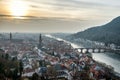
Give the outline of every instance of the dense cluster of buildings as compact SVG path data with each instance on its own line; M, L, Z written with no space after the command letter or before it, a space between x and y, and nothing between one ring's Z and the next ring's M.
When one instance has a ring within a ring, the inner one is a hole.
M7 53L14 57L17 57L17 59L22 61L23 65L23 70L22 77L31 77L36 73L38 76L38 80L51 80L58 79L58 78L62 80L64 79L71 80L109 80L113 79L117 80L115 76L110 76L112 75L111 70L112 72L112 68L108 69L110 68L106 67L99 63L93 60L91 55L88 55L91 53L81 53L77 51L79 50L74 50L72 46L70 44L63 42L65 41L60 41L50 38L43 38L45 39L44 41L40 33L38 45L37 46L35 41L35 43L28 40L18 40L12 39L12 35L10 32L10 40L5 40L3 41L1 40L0 48L6 52L4 53Z

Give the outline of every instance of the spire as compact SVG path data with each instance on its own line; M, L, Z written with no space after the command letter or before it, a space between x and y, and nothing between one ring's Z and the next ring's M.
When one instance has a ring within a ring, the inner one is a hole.
M12 41L12 33L10 33L10 41Z
M42 35L40 33L39 38L39 46L38 46L40 50L42 46Z
M42 41L42 37L40 33L39 38L39 45Z

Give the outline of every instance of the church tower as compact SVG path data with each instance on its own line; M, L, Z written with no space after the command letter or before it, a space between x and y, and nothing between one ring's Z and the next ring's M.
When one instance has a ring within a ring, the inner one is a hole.
M38 48L41 49L42 47L42 35L40 33L39 38L39 43Z
M12 33L10 33L10 41L12 41Z

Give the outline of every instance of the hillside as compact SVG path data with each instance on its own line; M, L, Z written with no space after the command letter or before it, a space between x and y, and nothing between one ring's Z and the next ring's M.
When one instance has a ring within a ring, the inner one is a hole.
M113 43L117 45L120 45L120 16L114 19L110 22L104 25L91 28L88 29L84 31L80 32L77 33L72 35L72 37L76 39L79 38L88 39L89 40L102 42L109 43Z

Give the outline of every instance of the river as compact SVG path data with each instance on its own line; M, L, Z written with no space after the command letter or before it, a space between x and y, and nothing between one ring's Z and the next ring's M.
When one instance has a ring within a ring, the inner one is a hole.
M103 53L92 53L93 59L100 62L104 63L108 65L111 65L114 69L114 71L120 73L120 55L112 53L105 53L107 54ZM63 41L67 43L72 44L70 45L74 48L79 48L83 47L83 46L75 44L60 38L57 38L51 35L46 35L46 37L52 38L58 40L59 41ZM117 57L117 58L116 59L116 57Z

